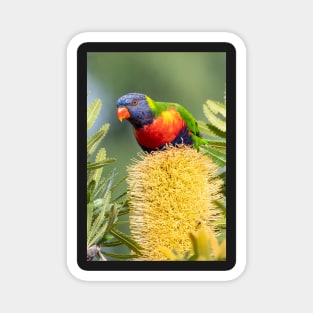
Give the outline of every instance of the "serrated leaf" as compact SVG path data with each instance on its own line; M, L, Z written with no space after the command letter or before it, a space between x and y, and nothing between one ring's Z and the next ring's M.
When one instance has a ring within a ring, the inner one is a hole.
M100 99L95 99L88 108L87 111L87 130L93 125L100 111L102 104Z
M215 148L220 147L226 147L226 140L224 139L205 139L207 143L207 145L211 146Z
M106 159L106 150L105 148L101 148L98 152L96 156L96 159L94 160L99 161Z
M120 217L120 216L128 214L130 211L130 209L128 208L123 210L119 209L118 214L117 216Z
M115 170L113 170L111 175L108 181L108 183L105 190L104 191L103 197L105 198L110 191L111 194L111 189L113 182L113 181L115 174Z
M216 134L213 136L221 138L226 138L226 132L224 132L220 130L214 126L210 124L211 125L208 125L209 132L210 131L214 134Z
M226 165L226 162L215 156L214 154L209 153L207 154L213 161L213 162L222 167Z
M96 170L100 168L103 168L105 165L110 164L115 162L117 160L114 158L108 158L104 160L98 162L92 163L87 164L87 170Z
M94 221L91 227L89 235L87 239L87 243L88 247L90 244L91 246L94 241L93 239L97 232L98 234L99 230L99 229L101 225L104 222L106 209L109 203L111 195L108 193L107 197L103 199L104 201L104 202L98 215Z
M216 101L208 100L207 99L206 103L210 109L214 114L221 114L225 119L226 117L226 104Z
M97 212L95 212L96 214L99 213L99 209L101 209L103 205L104 201L104 199L98 198L96 199L94 195L93 198L94 196L94 200L92 202L94 206L94 207Z
M104 225L100 227L100 229L97 233L92 239L91 244L96 243L97 243L97 241L108 233L114 224L116 220L118 211L117 206L118 205L114 204L111 210L108 213L110 214L105 214L105 216L108 216L108 220Z
M113 227L110 231L111 233L114 237L122 242L133 251L140 255L141 254L140 250L141 248L138 243L137 243L127 235L118 230L114 228Z
M116 222L115 222L113 226L116 227L130 223L127 221L118 221Z
M108 183L109 178L107 177L103 177L100 181L95 191L95 198L100 198L104 197L100 195L105 191L103 190L105 190Z
M97 243L97 241L101 239L105 234L107 228L108 222L106 222L106 223L102 225L91 240L90 239L89 246Z
M116 184L112 186L111 191L112 189L112 192L118 187L125 181L126 181L127 177L127 175L125 176L119 180Z
M138 258L139 256L140 255L136 255L130 254L131 255L123 254L119 254L111 253L107 252L102 249L101 250L101 251L104 255L115 258L120 259L125 259Z
M214 154L222 159L226 161L226 154L223 152L219 150L214 147L210 146L205 146L204 148L209 151L213 154Z
M99 186L95 193L95 197L100 197L105 198L107 194L111 189L112 183L113 185L113 181L115 174L115 170L113 170L108 177L107 177L100 181Z
M218 146L211 146L213 147L217 150L224 154L225 156L226 154L226 147Z
M91 225L93 217L93 211L94 207L92 203L89 203L87 206L87 237L89 237L90 229L91 229Z
M115 203L112 208L109 212L109 214L108 223L106 227L105 234L109 232L111 229L116 220L118 212L117 206Z
M93 172L93 179L95 182L95 186L97 186L99 182L102 175L103 169L103 167L101 167L97 169ZM106 152L105 148L101 148L98 152L95 159L96 163L102 161L106 159Z
M209 136L214 137L216 137L216 135L209 127L210 125L202 121L200 121L198 120L197 122L200 133L200 134Z
M105 246L104 245L108 242L114 242L112 241L114 238L111 234L107 234L103 236L97 243L99 247Z
M203 121L198 120L197 122L200 133L201 134L207 136L221 138L226 138L226 133L221 131L217 128L210 124L206 123Z
M204 104L203 106L203 110L205 115L211 124L220 130L220 131L225 132L226 132L226 122L225 120L221 120L220 118L216 116L207 104Z
M204 154L208 155L215 163L222 167L224 167L226 164L226 158L225 154L218 150L212 147L208 146L202 146L204 147L200 147L204 150Z
M87 185L89 185L89 183L93 180L94 172L93 171L89 171L88 173L87 171ZM87 165L91 163L89 162L88 160Z
M94 134L88 138L87 143L87 156L90 156L96 149L103 138L104 138L107 133L109 129L109 125L110 124L106 123Z
M113 247L118 246L123 244L121 241L117 240L116 241L108 242L103 242L101 243L102 247Z
M92 196L95 189L95 181L93 180L88 184L87 188L87 192L90 194L90 198L88 202L92 200Z

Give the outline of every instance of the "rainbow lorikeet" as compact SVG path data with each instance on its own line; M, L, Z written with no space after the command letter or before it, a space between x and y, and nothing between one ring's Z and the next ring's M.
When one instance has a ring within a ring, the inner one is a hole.
M143 94L137 93L129 93L119 98L117 102L117 116L120 121L127 119L132 124L135 137L138 143L145 151L150 152L155 150L159 150L169 144L174 145L182 144L194 146L197 150L200 145L208 143L206 140L201 138L198 126L195 118L182 105L174 103L160 102L155 101Z

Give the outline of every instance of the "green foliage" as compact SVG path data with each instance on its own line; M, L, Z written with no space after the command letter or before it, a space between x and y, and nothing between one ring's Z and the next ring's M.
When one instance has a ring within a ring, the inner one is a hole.
M99 167L101 168L96 169L94 173L93 174L93 181L95 182L95 186L97 186L99 183L100 179L102 175L103 169L103 167ZM101 148L98 152L95 159L95 163L102 162L100 161L106 160L106 152L105 148ZM88 169L88 164L87 166L87 171Z
M211 158L219 167L219 176L223 181L222 191L224 195L224 200L215 202L216 207L220 210L221 214L219 218L212 223L218 231L217 234L219 239L224 239L226 232L226 92L224 98L225 103L211 100L207 100L203 107L203 112L207 119L208 122L198 121L200 132L204 135L209 137L207 140L207 145L200 146L200 151ZM192 243L196 246L196 241Z
M211 100L207 100L207 101L203 106L204 113L207 118L213 126L214 126L222 132L225 133L226 131L226 105L219 102L213 101Z
M138 244L127 235L116 228L124 222L119 221L119 217L123 215L128 214L129 210L126 202L123 200L125 193L119 194L113 201L112 194L115 189L123 180L114 185L113 184L115 176L115 170L112 171L105 175L104 168L114 162L115 158L108 158L105 148L102 147L98 149L99 145L109 130L109 124L104 124L96 133L88 138L87 143L87 242L87 260L92 260L107 261L106 257L122 259L131 259L140 255L140 248ZM100 100L96 99L89 107L87 111L87 130L93 125L100 111L102 105ZM118 254L107 251L110 247L125 245L131 253L127 254ZM96 152L95 160L92 160L92 155Z
M218 101L207 100L203 107L203 111L208 121L207 123L202 121L198 121L199 129L202 134L211 137L207 140L208 144L209 145L201 147L203 153L211 157L213 161L217 163L220 166L226 166L226 103L216 102Z
M206 122L202 121L198 121L200 132L204 135L210 137L206 140L208 145L202 145L199 150L204 154L210 157L220 168L220 178L222 178L224 182L223 190L224 196L226 193L225 187L226 185L226 103L222 103L217 101L207 100L203 107L203 111L208 121ZM226 102L226 96L226 94L224 98Z
M140 256L140 246L129 236L121 232L116 229L112 228L111 231L111 232L115 238L119 239L120 241L121 242L127 246L133 251L137 254L137 258L139 254Z
M87 130L91 128L95 121L100 111L102 104L100 99L95 99L92 103L88 108L87 113Z
M204 152L211 157L212 160L221 167L224 167L226 164L226 156L224 152L214 147L210 146L204 146L203 149Z
M104 166L108 164L112 163L116 160L112 158L110 159L106 159L96 162L92 163L88 163L87 166L87 170L91 170L102 169L103 167Z
M104 124L97 132L88 138L87 143L87 156L89 156L93 154L97 148L101 141L105 136L107 133L109 129L109 124Z

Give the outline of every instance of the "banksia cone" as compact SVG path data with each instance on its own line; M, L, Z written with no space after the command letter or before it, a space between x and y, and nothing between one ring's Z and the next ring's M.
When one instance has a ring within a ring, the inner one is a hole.
M128 174L130 217L130 230L133 238L142 248L142 256L139 260L167 260L166 256L162 253L163 247L174 250L180 254L193 250L190 238L190 233L202 229L210 231L214 230L212 223L217 217L218 213L213 202L222 198L221 190L222 181L216 178L218 168L210 158L187 146L180 147L170 147L163 151L159 151L148 154L140 154L140 160L136 160L133 165L128 167Z

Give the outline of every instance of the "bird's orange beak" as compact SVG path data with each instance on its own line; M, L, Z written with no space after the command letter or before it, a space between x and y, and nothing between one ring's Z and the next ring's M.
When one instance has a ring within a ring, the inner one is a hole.
M118 109L117 107L117 116L121 123L124 119L128 119L130 116L130 114L127 108L123 107L119 107Z

